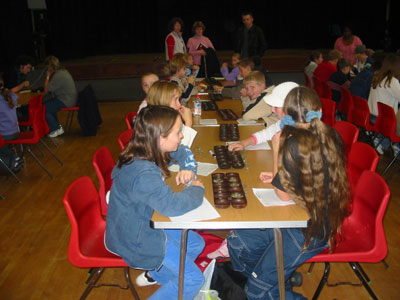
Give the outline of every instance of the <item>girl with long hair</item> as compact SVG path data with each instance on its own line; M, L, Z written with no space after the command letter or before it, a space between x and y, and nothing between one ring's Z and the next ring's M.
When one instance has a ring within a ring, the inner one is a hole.
M308 227L304 229L291 228L281 229L284 245L285 279L289 279L297 267L307 260L328 247L333 250L335 246L335 235L340 232L341 225L346 215L350 197L346 168L345 153L340 135L331 127L325 124L320 120L322 107L321 102L315 91L305 87L298 87L291 90L285 100L284 109L285 115L281 122L282 130L273 136L274 172L261 172L260 179L265 183L272 183L279 198L283 200L291 199L308 211L310 218ZM275 262L274 235L272 228L264 230L235 230L228 237L228 247L230 256L234 269L243 273L248 279L245 290L248 299L279 299L279 292ZM287 298L294 299L303 299L301 295L294 293L290 287L286 287Z
M154 229L149 226L154 210L166 216L179 216L200 206L204 196L204 186L195 176L197 164L189 148L180 144L182 121L178 112L170 107L162 106L149 106L142 109L135 121L134 133L128 145L120 155L118 162L112 173L113 183L111 190L107 218L105 242L107 249L123 258L130 267L146 270L135 281L140 287L159 283L161 287L148 299L178 299L179 261L181 230L170 230ZM188 235L187 250L185 269L184 299L193 299L201 287L204 281L201 270L197 266L194 261L204 248L204 240L194 232L190 231ZM177 186L183 184L188 186L179 193L174 193L169 186L165 183L165 179L170 176L168 164L173 161L179 164L181 170L175 177Z

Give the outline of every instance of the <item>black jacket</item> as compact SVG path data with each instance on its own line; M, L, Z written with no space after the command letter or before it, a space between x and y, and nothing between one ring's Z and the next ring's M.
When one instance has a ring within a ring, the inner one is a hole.
M78 113L78 120L81 127L82 132L84 136L96 136L97 132L97 127L102 123L102 119L98 107L97 100L91 85L87 85L78 95L79 110Z
M264 34L262 29L256 25L253 24L248 33L248 56L250 57L257 56L261 57L265 54L264 53L267 48L267 44L265 39ZM241 53L241 51L244 41L244 33L245 27L243 26L239 28L238 33L237 39L236 52Z

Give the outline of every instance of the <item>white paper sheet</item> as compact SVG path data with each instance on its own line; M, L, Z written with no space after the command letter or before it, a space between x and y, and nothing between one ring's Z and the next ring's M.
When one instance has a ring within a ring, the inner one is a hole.
M238 124L257 124L257 121L253 120L243 120L243 118L238 118L240 119L237 119Z
M180 143L190 148L197 134L197 131L192 128L187 126L183 126L182 129L183 138Z
M177 221L175 222L182 221L180 222L191 221L198 221L215 219L221 217L214 207L208 201L204 196L202 204L197 208L183 215L175 217L170 217L171 221Z
M197 175L204 176L208 176L218 168L218 165L216 164L208 163L198 162ZM168 169L172 172L179 172L180 168L178 164L173 164L168 167Z
M263 142L265 143L261 143L256 145L250 145L246 147L245 146L245 150L271 150L271 148L268 142Z
M253 188L253 193L264 206L283 206L296 204L293 200L285 201L280 200L273 189Z
M209 175L217 169L218 169L218 165L217 164L209 163L198 162L197 175L203 176L207 176Z
M201 125L216 125L218 124L217 119L201 119L200 122Z

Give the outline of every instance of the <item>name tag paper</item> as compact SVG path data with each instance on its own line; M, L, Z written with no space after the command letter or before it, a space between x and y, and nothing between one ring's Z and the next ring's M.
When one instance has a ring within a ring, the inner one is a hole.
M214 207L208 201L204 196L202 204L197 208L183 215L174 217L170 217L171 221L178 222L184 222L190 221L188 222L198 221L209 220L219 218L221 217Z

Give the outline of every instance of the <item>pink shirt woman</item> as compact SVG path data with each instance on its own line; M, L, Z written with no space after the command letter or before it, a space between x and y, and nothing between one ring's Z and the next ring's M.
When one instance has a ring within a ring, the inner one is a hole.
M194 63L196 65L200 65L201 63L201 56L205 56L206 55L205 48L210 48L210 47L215 50L215 49L212 43L207 37L203 36L203 34L205 27L203 23L199 21L198 21L193 24L193 30L195 34L194 36L189 39L187 44L188 52L192 54Z
M343 36L338 38L335 43L334 48L342 52L342 57L347 59L352 63L350 64L355 64L356 60L355 56L354 58L355 49L358 45L362 45L363 44L359 37L352 34L352 33L351 29L346 27L344 30Z

